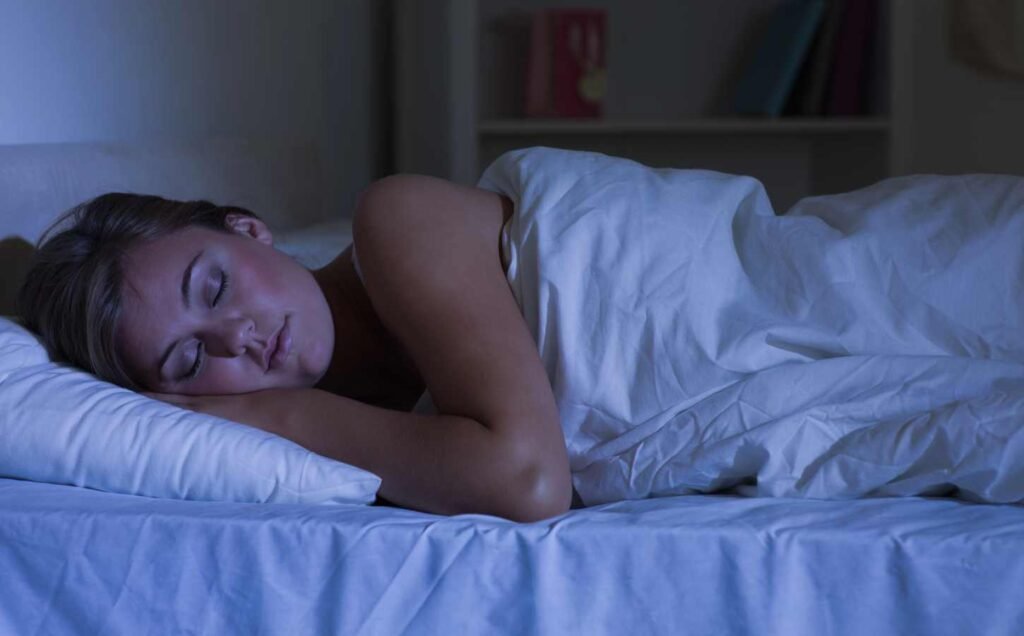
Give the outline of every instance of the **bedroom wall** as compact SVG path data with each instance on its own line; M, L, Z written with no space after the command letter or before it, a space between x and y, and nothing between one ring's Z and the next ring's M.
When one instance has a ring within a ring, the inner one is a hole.
M912 53L906 75L912 100L897 121L906 138L905 165L895 167L898 173L939 173L988 172L1024 175L1024 79L1005 78L979 71L955 58L949 48L949 22L952 11L951 0L935 0L927 2L914 2L907 5L913 13L909 47Z
M321 150L326 205L323 216L348 215L359 191L386 171L389 158L384 130L388 113L383 92L386 82L376 66L383 61L386 4L375 0L303 0L291 3L272 0L97 0L0 0L0 121L0 144L71 142L133 142L217 138L255 138L314 144Z

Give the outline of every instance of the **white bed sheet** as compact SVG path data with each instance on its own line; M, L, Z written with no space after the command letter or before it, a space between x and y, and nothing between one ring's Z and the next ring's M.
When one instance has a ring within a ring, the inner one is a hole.
M691 495L614 503L573 511L550 521L522 525L482 515L445 517L386 507L233 504L154 499L0 478L0 634L658 634L774 633L779 634L1018 634L1024 632L1024 507L916 497L831 501L710 495Z

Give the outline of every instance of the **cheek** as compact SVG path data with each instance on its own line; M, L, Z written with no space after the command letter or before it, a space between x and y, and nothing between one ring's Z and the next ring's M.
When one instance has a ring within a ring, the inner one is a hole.
M275 267L273 262L249 263L245 266L238 266L234 272L233 288L236 294L233 299L239 306L260 314L274 314L295 304L297 286L296 280L281 268Z
M310 367L326 366L333 351L334 326L329 306L314 278L308 271L292 263L253 281L246 290L250 304L260 316L265 316L271 328L276 328L286 316L290 317L294 352L301 361L299 365L308 372Z
M308 381L313 384L320 379L329 366L332 355L333 333L330 324L317 319L321 316L313 315L307 317L308 322L304 324L300 342L299 355L296 361L297 371Z

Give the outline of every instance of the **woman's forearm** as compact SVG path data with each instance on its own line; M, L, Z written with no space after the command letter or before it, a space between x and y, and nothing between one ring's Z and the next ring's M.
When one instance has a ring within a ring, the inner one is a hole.
M550 517L568 510L571 497L569 474L562 475L540 463L542 455L522 443L505 438L472 419L455 415L421 415L376 407L316 389L275 389L236 397L249 399L244 411L231 418L273 432L321 455L367 469L382 478L380 495L396 505L440 514L485 513L521 521L530 521Z

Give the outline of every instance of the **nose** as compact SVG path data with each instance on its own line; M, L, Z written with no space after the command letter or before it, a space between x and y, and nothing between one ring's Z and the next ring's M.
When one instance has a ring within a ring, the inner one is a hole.
M241 317L231 317L220 319L207 327L201 335L208 354L220 357L235 357L243 354L251 345L255 332L255 325L253 320Z

